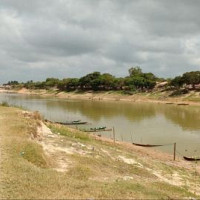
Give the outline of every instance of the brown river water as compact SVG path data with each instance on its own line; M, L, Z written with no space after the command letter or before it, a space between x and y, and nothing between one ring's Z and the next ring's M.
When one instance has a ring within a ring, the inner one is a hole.
M36 96L13 94L2 94L0 96L0 102L5 101L12 105L19 106L29 110L38 110L47 120L64 122L74 120L80 120L89 122L89 125L80 126L77 128L87 128L105 126L108 128L115 128L116 139L125 141L146 144L166 144L166 146L160 147L158 149L169 153L173 153L173 143L177 142L177 152L179 155L194 156L200 156L200 106L180 106L172 104L143 103L112 101L100 101L78 100L67 100L52 98L44 98ZM112 132L102 132L101 135L107 137L112 137Z

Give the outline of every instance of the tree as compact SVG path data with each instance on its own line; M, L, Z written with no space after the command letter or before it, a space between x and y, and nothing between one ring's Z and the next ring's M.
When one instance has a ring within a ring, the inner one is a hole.
M125 87L125 79L123 78L115 78L113 85L114 89L118 90L122 90L123 88L124 85Z
M47 78L45 84L46 88L54 87L58 85L59 81L59 79L55 78Z
M130 89L134 89L132 88L137 89L143 89L144 85L144 78L140 76L136 76L132 77L126 77L125 80L125 86L128 86L129 88Z
M45 82L35 82L34 84L34 88L39 89L44 89L45 87Z
M137 90L141 89L140 90L152 89L156 84L157 77L152 73L143 73L140 67L132 67L134 68L130 68L129 71L130 76L126 78L125 79L125 85L129 87L130 88L136 88Z
M101 74L99 73L101 72L95 72L88 74L85 76L80 78L79 83L82 89L92 89L97 90L98 88L99 83L100 85L100 81L99 79Z
M65 91L67 88L68 79L62 79L64 80L60 80L57 86L58 89L62 91Z
M132 67L128 70L129 72L129 76L137 76L142 74L142 71L140 67L136 66L137 67Z
M158 79L153 73L143 73L143 77L148 80L155 81Z
M194 89L195 89L195 85L198 84L200 84L200 71L194 71L190 72L187 72L183 74L182 78L184 83L189 84L191 84L193 88Z
M18 85L20 83L17 81L10 81L6 84L9 85Z
M182 77L180 76L179 76L175 77L175 78L171 80L169 85L173 86L177 88L179 88L183 86L184 82Z
M34 89L34 84L33 80L29 80L31 81L27 81L24 85L26 88L30 89Z
M68 91L77 89L79 85L79 79L77 78L66 78L68 79L64 79L60 81L59 82L57 88L58 86L58 89L62 91L62 90L66 91L64 90Z
M113 89L115 80L115 77L108 73L105 73L103 74L99 77L100 81L100 85L101 89L106 90L108 90Z

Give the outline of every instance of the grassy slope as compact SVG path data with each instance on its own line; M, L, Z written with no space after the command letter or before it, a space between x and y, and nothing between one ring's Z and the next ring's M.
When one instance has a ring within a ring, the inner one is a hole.
M64 153L61 151L56 151L49 153L45 152L38 141L29 139L31 135L37 135L36 128L39 123L38 117L25 117L20 110L14 108L0 107L0 116L1 160L0 193L0 198L25 198L29 199L38 198L49 198L53 199L58 198L126 198L179 198L195 196L190 187L194 183L194 171L155 159L140 156L139 153L132 150L121 145L114 145L108 142L96 140L84 133L72 130L65 127L51 124L47 124L55 134L55 139L46 137L42 139L47 142L51 141L55 151L57 146L70 149L72 153ZM66 172L59 172L55 170L57 164L55 160L64 155L70 162ZM177 173L182 177L183 186L176 186L176 181L173 177ZM162 181L167 177L170 182ZM197 179L199 188L199 179Z

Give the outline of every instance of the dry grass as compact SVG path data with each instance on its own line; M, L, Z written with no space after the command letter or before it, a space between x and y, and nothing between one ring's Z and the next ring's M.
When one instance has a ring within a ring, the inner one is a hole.
M182 178L185 177L184 181L194 182L194 175L186 170L175 166L170 166L166 163L161 163L148 157L140 158L139 154L131 150L121 146L111 144L107 142L95 140L87 134L79 131L69 129L63 126L55 125L48 125L55 134L43 136L42 141L37 140L38 137L37 126L41 124L38 114L26 114L19 110L14 108L0 107L0 119L1 155L0 198L29 199L62 199L83 198L87 199L96 198L112 198L116 199L139 198L171 198L196 197L194 191L190 191L190 187L186 185L179 186L172 183L168 183L160 178L162 174L165 178L172 176L173 173L178 172ZM62 172L56 171L58 162L62 163L69 162L66 170ZM41 145L46 145L47 149L43 149ZM159 176L154 172L161 172ZM33 139L30 139L32 135L36 136Z

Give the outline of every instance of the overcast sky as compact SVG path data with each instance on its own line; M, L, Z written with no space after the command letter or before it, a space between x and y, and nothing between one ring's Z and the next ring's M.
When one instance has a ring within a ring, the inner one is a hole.
M188 71L200 70L200 0L0 0L0 83L12 80L24 81L31 80L44 80L48 77L55 77L59 78L70 77L80 77L94 71L99 71L103 73L110 73L118 77L128 75L128 69L133 66L140 66L144 72L152 72L158 76L163 77L173 77Z

